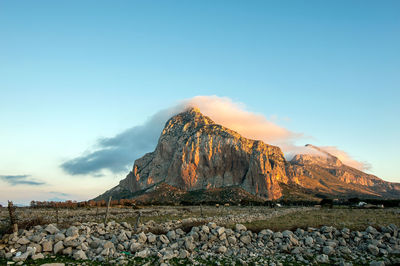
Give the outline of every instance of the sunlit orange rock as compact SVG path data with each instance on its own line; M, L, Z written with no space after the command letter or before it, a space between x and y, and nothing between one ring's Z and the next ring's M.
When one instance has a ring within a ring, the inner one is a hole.
M244 138L236 132L215 123L196 108L191 108L186 111L175 116L168 120L162 132L155 150L136 160L132 170L125 179L121 180L118 185L95 199L107 199L110 194L118 198L130 198L162 188L175 188L175 192L182 196L185 192L205 189L212 190L223 188L238 188L229 191L237 191L244 190L259 198L271 200L283 198L289 200L317 200L324 197L344 198L357 197L369 197L400 198L400 184L387 182L375 176L363 172L342 163L338 158L323 150L313 145L307 145L315 153L295 155L290 161L286 161L279 147L266 144L261 141Z
M192 108L173 117L166 123L154 152L150 153L135 161L133 170L125 179L121 181L120 186L127 188L132 192L144 189L153 184L163 182L181 189L190 190L206 189L230 186L238 186L253 194L270 199L276 199L282 196L279 182L288 182L285 170L285 160L279 147L268 145L260 141L246 139L235 132L220 125L215 124L210 118L202 115L198 109Z

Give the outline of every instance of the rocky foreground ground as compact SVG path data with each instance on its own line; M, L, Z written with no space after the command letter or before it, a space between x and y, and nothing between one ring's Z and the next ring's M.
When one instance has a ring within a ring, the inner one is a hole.
M207 264L258 264L262 265L299 264L326 264L349 265L355 264L384 265L391 265L400 264L400 237L399 228L395 225L384 226L377 228L370 226L363 231L352 231L346 228L339 230L333 227L324 226L320 228L299 229L292 231L274 232L268 229L263 230L258 233L250 232L243 224L237 224L231 228L225 228L213 222L193 227L185 231L180 228L159 234L155 232L144 232L136 233L130 224L125 222L119 223L112 221L106 224L102 223L76 223L66 229L60 229L54 224L36 226L30 230L21 230L17 233L4 235L0 243L0 257L18 264L31 260L39 260L49 256L60 255L67 256L79 261L88 260L114 264L128 264L140 257L140 263L156 264L192 264L196 265ZM196 224L196 217L191 221Z

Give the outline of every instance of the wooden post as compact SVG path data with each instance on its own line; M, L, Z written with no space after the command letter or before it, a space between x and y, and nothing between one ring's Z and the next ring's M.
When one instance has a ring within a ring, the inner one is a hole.
M108 202L106 212L104 223L105 225L107 223L108 215L111 201L112 197L113 196L110 196Z
M140 222L140 218L142 214L143 213L139 212L137 218L137 220L134 227L134 232L136 233Z
M97 204L96 213L96 222L98 222L98 217L99 207Z
M10 219L10 223L14 233L18 232L18 224L16 223L15 214L15 208L12 201L8 201L8 207Z
M204 218L203 213L202 204L200 204L200 213L202 218Z
M56 207L56 224L59 224L59 210L57 206Z

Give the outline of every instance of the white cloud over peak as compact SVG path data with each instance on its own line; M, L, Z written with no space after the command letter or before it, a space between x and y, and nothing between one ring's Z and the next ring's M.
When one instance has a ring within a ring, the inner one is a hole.
M280 147L289 159L291 155L301 153L308 153L307 148L294 145L294 142L303 138L303 134L293 132L267 119L264 115L251 112L247 110L245 105L239 102L236 102L227 97L209 96L197 96L192 98L183 100L177 104L169 108L159 111L150 117L141 125L134 126L120 133L113 137L100 139L90 151L65 162L61 166L63 170L72 175L89 174L93 176L101 176L102 170L108 170L115 173L120 172L127 172L132 167L134 160L149 152L153 151L156 145L161 132L167 120L173 116L183 111L189 107L198 107L203 114L208 116L217 123L233 130L248 138L260 140ZM364 170L366 165L351 158L347 153L332 146L325 146L326 150L339 158L344 163L359 169Z

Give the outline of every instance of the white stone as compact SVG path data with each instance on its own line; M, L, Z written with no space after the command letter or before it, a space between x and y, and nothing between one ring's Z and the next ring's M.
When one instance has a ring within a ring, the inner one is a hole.
M68 228L66 232L66 236L69 237L77 237L79 235L79 231L77 227L73 226L72 226Z
M379 248L376 246L371 244L370 243L367 247L370 253L375 256L379 254Z
M166 236L164 235L160 235L159 237L160 241L164 243L165 244L171 243L170 242Z
M334 248L330 246L327 246L323 247L323 253L327 255L330 255L334 253Z
M44 241L42 244L42 251L45 252L51 252L53 248L53 242L51 241Z
M56 226L52 225L54 224L50 224L46 226L45 231L46 231L51 234L53 235L54 234L60 231L59 230Z
M317 262L322 263L329 263L329 257L325 254L319 254L321 255L317 255L316 258Z
M137 253L136 254L137 257L145 258L149 256L150 254L150 250L147 248Z
M305 241L305 245L312 246L314 242L314 239L313 238L309 236L310 237L306 237Z
M76 251L73 255L73 258L76 260L87 260L87 257L84 251L80 250Z
M244 225L240 224L236 224L235 227L236 231L246 231L247 229Z
M240 239L241 242L245 244L247 244L251 243L251 239L250 236L246 235L245 236L241 236Z
M187 250L181 249L179 252L178 258L182 259L187 258L190 254Z
M144 232L140 232L142 233L138 234L138 242L141 243L145 243L147 241L147 237Z
M135 242L131 244L130 248L131 252L136 252L141 248L142 244L138 243L139 242Z
M226 252L227 250L228 249L224 246L220 246L217 251L219 252L217 253L222 253L222 254Z
M55 239L55 242L61 241L65 239L65 235L61 233L57 233L55 236L54 241Z
M21 245L26 245L31 242L25 237L21 237L23 238L18 239L17 243Z
M225 231L225 228L224 227L220 227L216 229L217 232L220 237Z
M208 226L204 225L201 227L201 229L202 231L207 234L210 233L210 230Z
M45 256L41 253L38 253L32 256L32 260L34 260L43 259L44 257Z
M58 254L60 252L64 249L63 243L62 241L58 241L54 246L53 250L54 252L54 254Z

